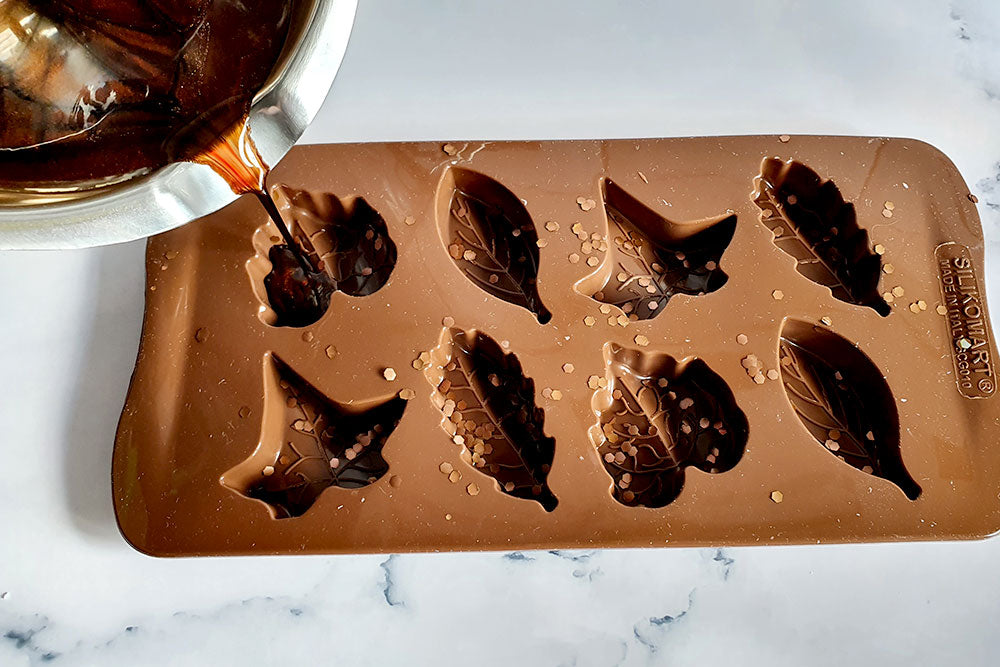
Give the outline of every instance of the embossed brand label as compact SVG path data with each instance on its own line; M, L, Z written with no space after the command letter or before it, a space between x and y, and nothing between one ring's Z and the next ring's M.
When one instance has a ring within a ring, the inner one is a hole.
M961 394L969 398L988 398L996 392L996 382L987 313L984 298L969 249L961 244L950 242L939 245L935 251L943 299L956 374L957 385Z

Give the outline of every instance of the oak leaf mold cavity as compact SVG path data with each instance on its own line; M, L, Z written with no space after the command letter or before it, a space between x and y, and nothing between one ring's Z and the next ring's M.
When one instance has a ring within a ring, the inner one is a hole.
M667 219L635 198L611 180L602 180L602 193L607 222L608 250L603 261L594 272L577 282L574 288L580 294L619 308L640 320L651 319L662 312L668 301L677 294L699 296L718 290L726 284L728 276L719 266L723 254L733 238L737 220L736 215L731 213L695 221L675 222Z
M847 303L869 307L884 317L890 315L891 309L878 292L882 258L871 249L867 230L859 228L853 203L845 202L837 186L830 180L824 180L813 170L798 161L783 162L776 158L764 158L760 174L755 180L754 201L761 211L760 220L772 231L774 245L796 260L796 271L811 281L829 288L834 297Z
M551 314L541 301L537 288L539 265L538 235L534 224L522 201L502 184L486 175L458 167L451 167L446 171L438 188L438 221L440 234L449 255L456 266L469 281L490 295L526 309L534 314L540 325L550 322Z
M326 397L276 355L269 353L263 358L264 400L260 439L256 449L248 458L225 473L221 479L223 485L246 497L266 503L276 519L302 516L326 489L333 487L353 489L372 484L385 475L389 467L382 455L382 449L403 415L407 402L397 396L372 400L342 403Z
M910 500L915 500L922 490L905 469L900 450L899 420L895 402L881 372L870 359L853 344L828 329L794 319L786 319L781 330L779 346L779 361L782 383L795 414L813 438L839 459L862 471L887 480L897 485Z
M732 469L741 459L748 439L748 422L725 381L698 357L678 361L666 354L625 348L610 342L603 347L607 384L593 394L592 407L599 421L589 432L606 471L613 478L612 495L623 505L660 508L674 501L683 489L686 467L693 466L707 473L723 473Z
M425 369L425 376L433 388L432 402L442 413L441 426L454 443L461 446L463 460L480 472L493 478L501 491L513 497L537 501L547 512L555 509L558 501L547 485L547 476L554 457L555 439L544 434L544 410L535 404L533 380L525 376L515 355L504 351L490 336L472 329L444 328L438 346L431 351L431 363Z
M261 320L272 326L304 327L313 324L323 316L329 307L332 295L338 291L349 296L361 297L373 294L386 284L396 264L397 248L389 235L385 219L362 197L354 196L343 199L328 193L304 191L281 185L271 188L274 199L308 269L300 264L294 252L279 236L270 222L257 230L253 240L255 255L247 265L255 291L262 305Z

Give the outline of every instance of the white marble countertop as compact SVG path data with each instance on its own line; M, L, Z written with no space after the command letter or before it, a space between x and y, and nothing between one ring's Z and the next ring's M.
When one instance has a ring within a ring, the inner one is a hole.
M113 435L134 360L142 312L142 243L87 251L0 254L0 365L6 388L0 403L0 665L340 664L345 665L631 665L664 664L829 665L996 664L1000 643L1000 541L823 547L435 555L158 560L132 552L116 531L111 503L109 471ZM1000 5L993 0L810 3L791 0L711 0L682 6L648 0L562 3L533 0L363 0L342 72L307 142L404 139L609 137L760 133L806 133L911 136L930 141L951 156L978 197L987 235L990 299L997 309L1000 235Z

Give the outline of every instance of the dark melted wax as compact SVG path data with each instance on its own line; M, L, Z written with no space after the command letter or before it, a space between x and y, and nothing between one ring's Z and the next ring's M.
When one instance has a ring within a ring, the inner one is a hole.
M331 297L337 288L336 282L320 267L314 267L311 261L301 250L286 243L272 246L267 254L273 268L265 278L264 283L270 304L282 326L298 327L307 326L319 320L329 307Z
M173 161L190 159L247 114L253 96L262 86L277 61L288 31L293 0L6 0L0 3L0 33L8 32L14 40L0 70L0 188L50 187L95 180L112 180L131 173L151 171Z

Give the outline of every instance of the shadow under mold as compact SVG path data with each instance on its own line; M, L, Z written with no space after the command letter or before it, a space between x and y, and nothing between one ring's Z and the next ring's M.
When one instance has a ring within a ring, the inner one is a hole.
M62 480L68 512L75 527L85 534L103 541L120 540L113 507L111 465L115 434L135 363L141 332L144 307L145 272L145 239L124 244L86 250L93 258L90 272L91 320L81 325L79 333L84 339L83 350L72 392L72 408L63 437Z

